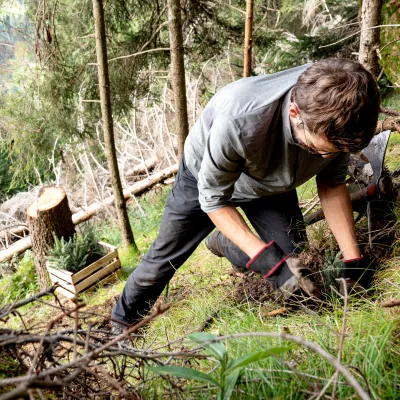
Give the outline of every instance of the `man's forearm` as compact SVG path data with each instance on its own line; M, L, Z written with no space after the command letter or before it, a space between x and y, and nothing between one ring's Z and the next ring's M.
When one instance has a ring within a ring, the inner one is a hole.
M212 221L221 232L251 258L257 254L265 245L263 241L253 234L249 227L234 206L228 206L207 214Z
M343 254L344 259L351 259L360 257L360 251L357 242L353 213L350 197L346 185L329 186L319 182L318 187L318 192L325 218L332 232L336 239Z

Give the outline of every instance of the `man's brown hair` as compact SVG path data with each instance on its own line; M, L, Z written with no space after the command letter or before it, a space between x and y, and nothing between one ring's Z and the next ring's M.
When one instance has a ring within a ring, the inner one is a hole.
M380 108L380 94L375 78L360 63L346 59L332 58L314 63L304 72L300 76L292 91L292 101L296 103L306 128L315 135L324 135L331 144L341 151L357 152L367 146L374 135Z

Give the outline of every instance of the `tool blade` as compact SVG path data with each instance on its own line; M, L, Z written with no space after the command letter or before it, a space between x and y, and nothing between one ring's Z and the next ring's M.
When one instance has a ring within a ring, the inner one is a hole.
M387 130L380 133L373 138L370 143L362 152L368 159L371 165L373 173L374 181L377 182L382 174L383 167L387 146L391 131Z

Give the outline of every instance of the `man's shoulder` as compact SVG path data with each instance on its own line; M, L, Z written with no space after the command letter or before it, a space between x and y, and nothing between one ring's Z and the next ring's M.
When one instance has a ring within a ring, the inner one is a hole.
M249 77L240 79L225 86L212 98L207 107L213 107L216 112L235 118L245 113L250 113L258 110L267 109L269 105L279 100L293 87L301 73L305 71L311 64L308 64L272 74Z

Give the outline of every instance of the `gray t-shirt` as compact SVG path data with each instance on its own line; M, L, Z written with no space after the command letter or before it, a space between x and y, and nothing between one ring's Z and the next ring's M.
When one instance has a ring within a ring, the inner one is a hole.
M329 159L310 154L294 143L290 124L288 108L292 88L300 74L308 68L310 64L270 75L244 78L223 87L209 102L191 130L185 144L184 154L187 167L198 181L199 199L202 210L208 213L237 202L245 201L288 191L297 187L316 175L320 180L334 184L345 183L349 158L349 153L340 153Z

